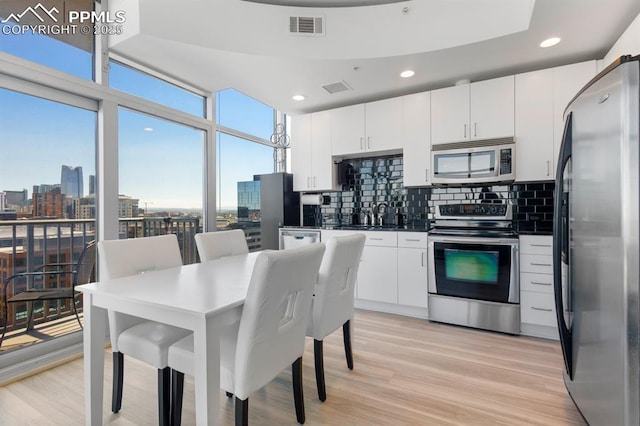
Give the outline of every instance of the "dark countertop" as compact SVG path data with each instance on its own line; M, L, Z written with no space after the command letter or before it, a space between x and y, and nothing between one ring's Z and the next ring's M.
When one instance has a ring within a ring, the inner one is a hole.
M309 226L282 226L281 229L291 229L314 230L348 230L371 231L384 231L407 232L426 232L430 229L426 226L416 226L406 225L402 227L398 227L393 225L374 226L362 225L327 225L319 227Z
M371 231L384 231L407 232L428 232L431 228L425 225L417 226L406 225L402 227L398 227L393 225L373 226L359 225L326 225L321 227L313 226L282 226L281 229L321 230L348 230ZM520 235L531 235L552 236L552 231L544 230L539 230L535 231L531 230L522 230L517 232Z

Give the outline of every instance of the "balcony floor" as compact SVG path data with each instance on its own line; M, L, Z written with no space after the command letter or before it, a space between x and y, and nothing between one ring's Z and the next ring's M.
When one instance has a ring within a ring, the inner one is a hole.
M0 347L0 354L33 345L41 342L73 333L81 329L74 314L65 317L35 325L34 329L27 332L25 328L18 329L7 333ZM83 315L80 311L80 318L83 319Z

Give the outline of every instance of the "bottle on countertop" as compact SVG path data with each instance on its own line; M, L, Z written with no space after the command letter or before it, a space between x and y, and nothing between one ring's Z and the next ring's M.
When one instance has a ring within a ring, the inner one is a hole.
M399 207L396 212L396 226L399 227L404 227L404 217Z
M352 210L351 219L351 225L359 225L360 223L360 217L358 213L357 213L355 209Z

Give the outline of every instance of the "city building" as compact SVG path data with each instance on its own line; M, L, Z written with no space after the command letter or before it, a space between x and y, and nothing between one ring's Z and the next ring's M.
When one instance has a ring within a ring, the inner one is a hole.
M85 197L77 198L73 199L73 217L76 219L95 219L95 198L94 193Z
M6 210L6 193L4 192L0 192L0 212Z
M62 194L60 187L48 192L34 192L32 200L33 204L33 210L32 214L34 218L65 218L67 204L65 195Z
M5 190L2 191L6 194L6 199L5 209L9 209L14 210L18 212L24 212L29 209L30 205L27 188L20 191Z
M83 196L83 179L82 166L74 167L63 165L61 167L61 189L62 193L73 198L79 198Z
M95 194L95 175L89 175L89 195L91 195Z
M39 185L34 185L33 188L33 194L50 192L61 188L61 184L41 184Z

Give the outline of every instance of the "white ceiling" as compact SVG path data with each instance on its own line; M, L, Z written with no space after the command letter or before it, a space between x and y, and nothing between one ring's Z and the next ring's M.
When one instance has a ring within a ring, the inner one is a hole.
M342 7L295 7L288 4L322 4L322 0L263 0L286 5L275 5L237 0L110 0L110 9L127 11L123 35L110 40L111 51L208 92L213 92L231 87L289 114L304 113L449 86L462 79L474 81L591 59L602 59L625 29L640 12L640 0L412 0L364 6L345 7L344 3L361 4L367 0L323 0L334 6L342 2ZM322 36L295 36L288 33L290 16L324 17L326 33ZM321 86L343 80L352 90L329 94ZM561 43L545 50L537 46L541 41L552 36L562 37ZM410 79L399 78L399 72L410 68L417 73ZM307 99L298 103L290 98L295 94L303 94Z

